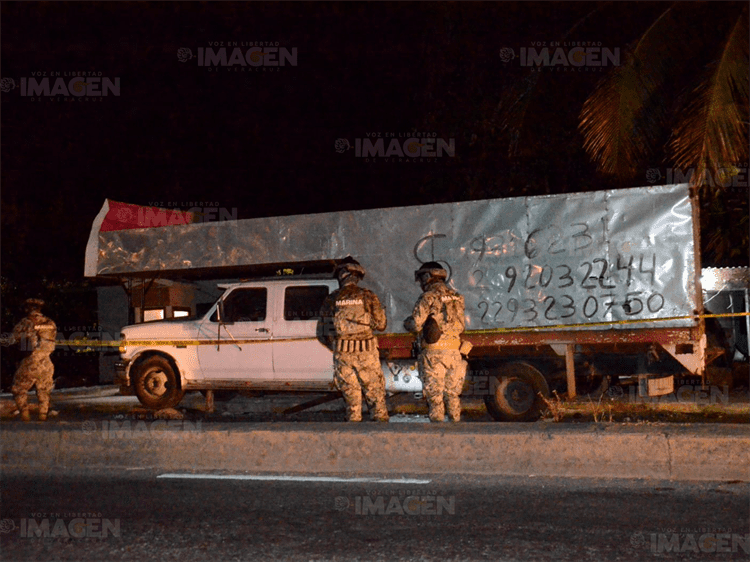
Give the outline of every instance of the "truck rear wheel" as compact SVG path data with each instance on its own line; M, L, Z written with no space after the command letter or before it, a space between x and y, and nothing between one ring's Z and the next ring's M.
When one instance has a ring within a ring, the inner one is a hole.
M177 375L172 365L166 358L159 356L152 356L136 367L133 377L134 390L140 402L149 409L162 409L176 406L183 398L184 392L180 387Z
M493 418L498 421L512 421L519 422L538 420L545 407L544 399L550 396L548 385L542 374L533 366L524 362L516 362L504 365L495 370L491 376L489 393L485 398L485 403L488 411Z

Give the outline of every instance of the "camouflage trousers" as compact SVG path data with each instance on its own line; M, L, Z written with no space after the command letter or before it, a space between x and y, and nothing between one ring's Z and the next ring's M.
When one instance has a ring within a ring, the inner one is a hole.
M451 421L460 421L461 412L459 395L461 394L468 366L467 362L463 360L459 351L455 350L423 350L419 357L419 370L423 383L423 391L428 403L430 420L434 422L440 422L444 421L446 407Z
M54 385L53 375L54 371L54 365L47 354L32 353L31 355L23 359L15 373L13 385L11 391L23 419L28 419L28 392L35 386L39 405L39 416L42 420L46 419L49 409L50 393Z
M334 381L336 386L342 393L347 406L347 421L362 421L362 392L367 402L371 417L377 421L388 421L389 417L385 401L385 383L380 363L378 351L375 349L371 351L353 352L335 352L334 357Z

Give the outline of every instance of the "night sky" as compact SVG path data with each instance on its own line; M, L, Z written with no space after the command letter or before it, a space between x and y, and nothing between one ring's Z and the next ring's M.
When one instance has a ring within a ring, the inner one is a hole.
M666 165L658 152L644 167L643 177L625 182L600 175L584 153L576 124L581 105L606 69L570 72L543 71L527 94L531 100L524 125L517 138L502 127L503 101L510 92L523 92L530 69L501 59L501 48L519 49L561 40L602 42L602 47L625 49L658 15L665 5L651 2L579 3L64 3L5 2L1 5L2 78L12 78L16 86L2 95L2 276L30 288L42 277L74 282L83 279L84 251L92 221L106 199L174 208L215 207L244 218L648 185L644 170ZM366 162L351 150L336 152L336 139L366 139L369 133L400 136L412 131L427 132L444 139L455 139L455 155L421 162ZM120 94L86 100L64 95L32 98L20 95L21 78L63 77L67 83L78 70L120 80ZM236 71L237 67L198 67L198 50L222 44L230 55L235 43L243 53L258 41L297 51L297 64ZM691 41L718 32L708 23L695 29ZM190 49L193 58L182 63L177 56L179 49Z

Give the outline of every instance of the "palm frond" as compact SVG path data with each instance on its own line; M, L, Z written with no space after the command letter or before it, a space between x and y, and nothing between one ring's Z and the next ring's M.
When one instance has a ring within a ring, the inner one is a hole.
M628 178L636 173L641 162L654 149L667 118L666 106L661 97L663 87L674 69L674 62L685 55L680 51L682 26L670 5L641 37L637 44L625 57L623 64L607 75L584 103L579 119L579 129L584 137L584 149L596 163L600 171Z
M706 76L696 88L684 112L685 117L678 124L670 144L676 166L683 170L694 170L690 183L714 193L720 192L729 179L723 176L727 170L748 159L748 84L749 78L748 15L746 6L742 12L722 48L718 59L707 67Z

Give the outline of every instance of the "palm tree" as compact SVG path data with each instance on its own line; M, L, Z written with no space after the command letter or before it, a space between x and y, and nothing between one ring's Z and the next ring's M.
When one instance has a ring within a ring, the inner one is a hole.
M748 5L716 3L711 6L715 32L708 41L693 41L697 18L705 17L705 5L696 10L694 4L678 2L667 7L651 26L638 39L621 66L615 68L596 88L583 105L578 126L584 137L584 148L602 172L630 179L645 169L644 162L658 150L665 130L671 131L666 144L666 155L677 169L692 171L691 184L701 189L702 196L710 198L721 194L727 171L748 161ZM675 85L681 85L686 70L690 86L673 104ZM702 71L697 72L689 66L702 58L708 60Z
M709 17L716 30L705 40L691 41L696 19L708 16L692 4L676 3L669 6L639 38L621 66L609 74L586 100L580 114L579 129L584 137L584 148L603 173L631 179L645 169L644 162L655 153L662 151L666 160L698 189L701 201L704 263L722 264L746 264L749 241L747 204L748 118L748 5L716 3L723 9L713 11ZM698 60L705 62L699 71L690 66ZM736 182L743 176L731 177L738 173L744 173L744 182Z

